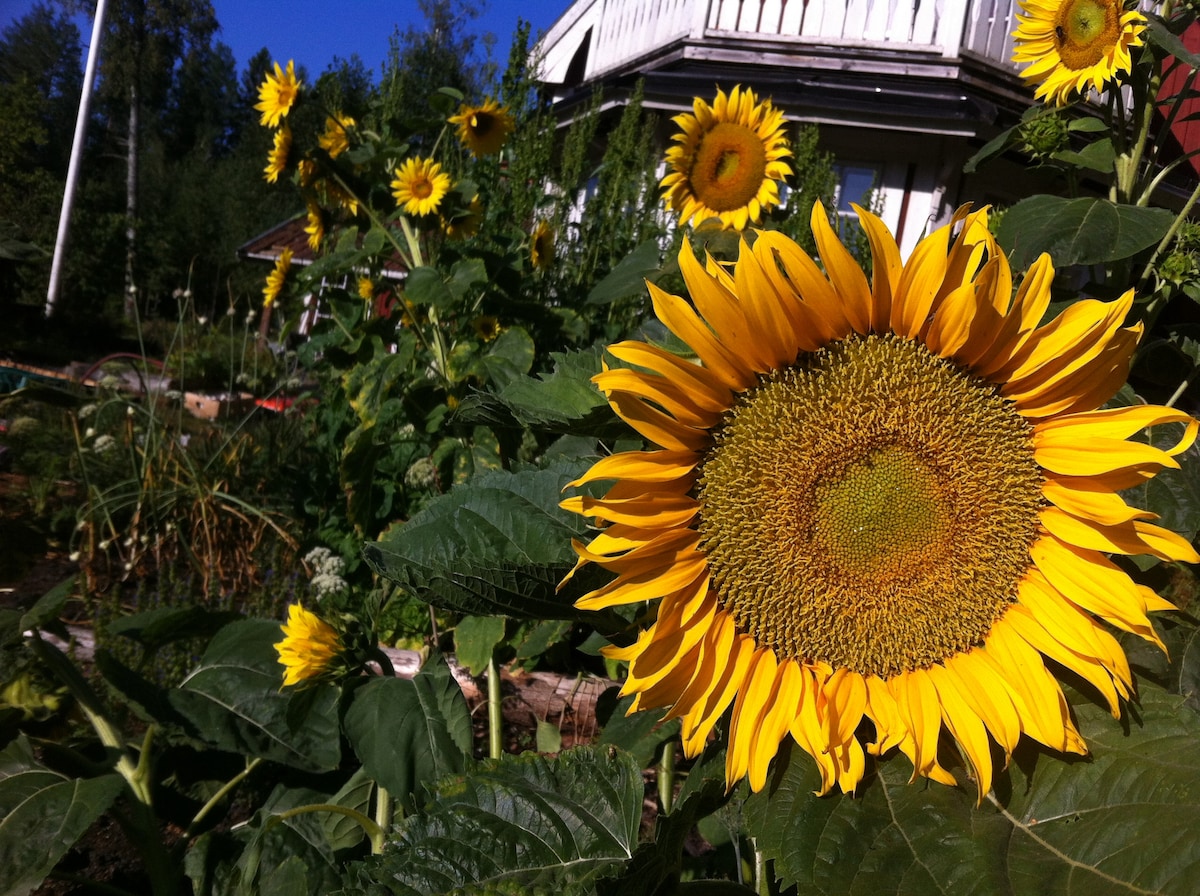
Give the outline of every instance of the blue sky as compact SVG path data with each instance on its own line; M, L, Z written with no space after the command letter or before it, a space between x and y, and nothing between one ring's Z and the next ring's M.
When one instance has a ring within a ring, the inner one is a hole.
M410 24L419 26L423 22L416 0L337 0L291 0L283 5L276 0L211 0L222 29L217 38L231 47L240 70L251 56L265 45L281 63L293 59L314 75L324 71L335 56L348 58L356 52L368 70L376 75L386 57L390 37L398 27L402 33ZM506 59L512 32L519 17L531 22L534 33L548 29L569 6L571 0L486 0L486 13L474 23L478 33L493 32L497 38L495 54L501 64ZM0 30L27 13L37 0L0 0ZM84 42L90 41L91 19L79 20Z

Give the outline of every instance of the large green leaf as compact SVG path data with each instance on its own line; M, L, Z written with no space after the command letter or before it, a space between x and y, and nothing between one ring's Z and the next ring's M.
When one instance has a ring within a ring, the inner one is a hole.
M478 476L437 498L405 524L390 529L378 541L365 545L364 555L371 568L435 606L475 615L506 615L516 618L561 619L580 617L572 602L595 581L587 569L559 593L557 586L576 561L570 539L583 537L587 527L582 517L559 508L563 488L580 470L568 467L555 467L545 470L528 470L516 473L496 472Z
M345 733L366 771L410 812L414 806L413 796L423 787L450 774L461 772L472 754L473 740L470 713L461 691L444 659L440 655L428 660L414 679L388 678L376 679L357 689L344 721Z
M88 779L73 779L48 769L37 762L28 742L22 734L0 753L0 892L10 896L22 896L36 888L74 843L110 805L123 788L125 781L117 774L108 774Z
M340 761L340 742L337 712L338 688L323 684L300 689L282 689L282 670L274 646L281 638L279 624L268 620L244 620L228 626L216 634L198 665L170 695L171 704L194 724L202 737L219 748L314 771L334 769Z
M1200 877L1200 748L1200 717L1179 698L1142 681L1140 707L1122 724L1090 702L1075 706L1079 726L1092 751L1088 759L1069 759L1022 744L1009 770L997 778L994 800L976 808L974 792L923 781L908 783L912 768L903 757L889 756L857 797L812 795L820 782L811 759L795 748L766 789L746 802L748 827L782 879L812 894L944 894L956 896L1097 896L1138 893L1192 896Z
M553 368L552 373L514 379L506 383L494 394L481 393L470 397L461 404L457 414L470 421L498 422L514 420L523 426L604 437L612 437L629 432L627 426L609 410L607 401L591 380L601 370L602 347L596 346L591 349L566 353L551 353Z
M1044 252L1050 254L1056 266L1101 264L1127 258L1159 241L1173 222L1174 215L1165 209L1118 205L1103 199L1083 198L1071 200L1049 195L1035 195L1019 202L1007 211L1000 222L996 238L1008 253L1014 269L1023 270Z
M644 294L646 289L645 282L648 276L658 270L660 265L660 251L657 239L650 239L641 243L627 256L623 259L598 283L590 291L587 298L588 304L607 304L633 295Z
M365 892L403 896L430 896L449 893L532 892L584 893L601 877L618 871L630 859L637 844L643 794L642 772L629 756L615 749L580 747L550 758L528 753L485 762L461 776L443 781L428 809L405 820L396 839L382 855L363 862L352 870L352 881L343 894Z
M326 793L308 788L280 786L275 789L255 815L231 833L213 832L203 835L189 851L184 865L196 896L305 896L325 896L338 885L341 866L328 835L328 822L332 817L343 818L323 807L333 804L345 805Z

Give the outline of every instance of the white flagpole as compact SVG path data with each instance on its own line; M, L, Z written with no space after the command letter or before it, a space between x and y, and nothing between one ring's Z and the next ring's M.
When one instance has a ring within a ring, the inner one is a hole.
M106 0L98 0L97 4L73 142L51 269L45 311L46 318L52 317L60 288L61 269L66 246L70 216L79 175L79 167L85 140L91 100L103 29Z

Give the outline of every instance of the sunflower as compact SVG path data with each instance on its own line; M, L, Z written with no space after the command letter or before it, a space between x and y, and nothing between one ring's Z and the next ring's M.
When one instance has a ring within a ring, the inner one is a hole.
M711 108L702 98L694 98L693 111L673 117L681 131L672 138L679 144L667 150L666 161L669 171L661 182L664 201L680 215L680 224L718 218L723 226L744 229L749 222L758 222L763 211L779 204L778 183L793 173L785 159L791 156L784 133L784 115L767 100L759 104L753 91L734 87L728 96L719 89Z
M308 236L307 242L310 248L314 252L318 251L324 239L325 233L325 213L319 204L311 200L306 203L306 220L305 231Z
M490 342L497 338L503 330L497 317L493 315L482 315L477 317L471 322L476 335L484 342Z
M514 120L507 107L503 107L491 99L487 99L481 106L462 106L459 113L449 118L449 123L456 125L459 139L471 152L477 158L494 154L500 151L515 126Z
M273 146L268 155L268 163L264 170L264 175L267 182L275 183L280 175L286 170L292 146L292 136L290 128L286 124L274 133Z
M553 263L555 252L555 233L551 225L546 221L542 220L537 223L531 234L530 251L531 264L536 269L546 268Z
M1141 326L1121 327L1133 299L1080 301L1042 327L1053 271L1047 255L1033 264L1013 297L1010 268L987 228L986 212L963 212L920 244L904 265L892 235L877 217L858 209L874 257L871 282L836 237L819 202L811 215L821 266L779 232L760 233L732 267L701 265L685 243L680 268L694 305L649 285L656 315L699 358L699 364L638 341L619 342L608 351L631 368L606 368L594 379L618 415L658 448L614 454L599 461L572 486L615 480L604 497L572 496L562 505L605 526L589 545L575 544L580 564L596 563L617 577L577 601L586 610L657 600L657 618L631 645L606 652L630 663L623 693L636 695L632 709L662 708L681 720L684 749L695 756L729 706L726 780L761 789L782 739L788 734L817 761L824 793L835 785L852 792L864 775L866 756L900 748L920 775L954 784L937 751L943 727L960 749L982 798L992 782L992 740L1008 757L1023 734L1056 751L1086 752L1048 659L1089 681L1117 717L1133 686L1129 665L1103 622L1160 644L1146 612L1172 606L1129 578L1105 553L1148 554L1166 560L1200 561L1189 542L1147 521L1154 515L1126 505L1117 491L1146 481L1195 441L1198 423L1180 411L1152 405L1096 410L1122 385ZM1150 425L1184 424L1170 451L1126 439Z
M264 297L263 308L269 308L277 301L285 283L291 264L293 253L290 248L284 248L276 261L275 267L268 276L263 292Z
M1132 64L1130 48L1142 45L1141 33L1147 22L1136 10L1126 11L1121 0L1020 0L1025 15L1018 15L1018 28L1013 34L1016 44L1013 60L1018 63L1030 63L1021 74L1027 81L1037 85L1035 97L1065 105L1074 93L1086 94L1089 87L1100 92L1122 72L1128 74Z
M395 172L397 178L391 182L396 203L408 214L423 215L436 212L442 200L451 187L451 177L442 171L440 164L431 159L420 159L410 158L405 160Z
M444 222L445 235L451 240L458 241L470 238L477 234L483 221L484 211L483 203L477 193L472 198L465 211Z
M282 70L278 62L274 62L274 74L268 73L264 81L259 88L259 101L254 108L262 113L260 120L260 125L275 127L288 113L296 101L302 85L296 78L294 68L294 61L289 60L286 71Z
M291 604L288 609L288 622L280 627L285 636L275 647L281 664L285 667L283 686L295 685L318 678L326 674L343 652L343 646L338 632L320 617L297 604Z
M326 117L325 130L318 138L319 146L327 152L331 158L336 158L349 148L348 130L356 125L355 119L337 112L334 116Z

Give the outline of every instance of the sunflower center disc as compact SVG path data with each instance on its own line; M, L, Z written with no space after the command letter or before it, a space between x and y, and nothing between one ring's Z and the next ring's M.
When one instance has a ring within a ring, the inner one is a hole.
M891 336L855 336L802 357L794 367L769 374L731 408L702 467L699 490L702 507L699 530L719 600L741 629L782 658L824 663L882 677L929 666L981 642L1017 594L1017 584L1030 565L1029 548L1037 534L1042 477L1033 456L1030 425L989 385L932 354L924 344Z
M751 128L732 122L719 122L704 136L696 150L690 178L693 192L707 207L719 212L745 207L757 194L766 176L767 159L763 141Z
M429 198L433 191L433 186L430 179L422 178L415 181L412 186L411 191L416 198L423 199Z
M1068 0L1059 10L1056 23L1056 35L1059 54L1065 66L1073 70L1081 70L1099 63L1118 42L1120 35L1120 10L1116 3L1102 0Z
M816 489L814 544L824 551L832 563L862 578L902 576L913 564L943 552L953 522L937 476L914 452L890 445L849 466L839 480L819 484Z

